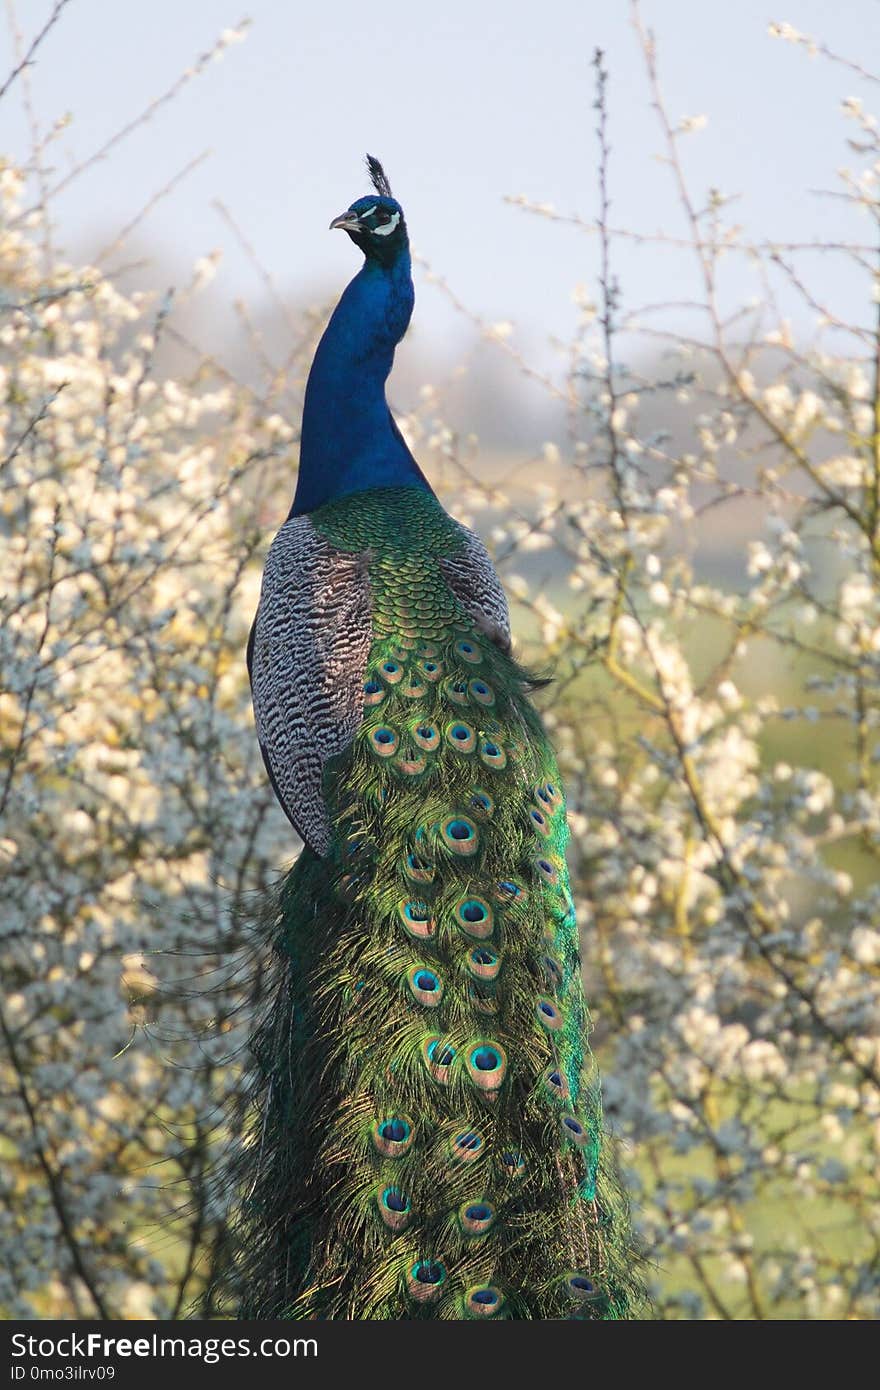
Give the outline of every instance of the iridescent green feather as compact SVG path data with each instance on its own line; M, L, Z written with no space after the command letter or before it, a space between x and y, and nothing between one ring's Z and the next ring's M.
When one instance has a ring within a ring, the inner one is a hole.
M528 676L476 626L442 580L436 556L455 553L462 533L429 494L409 495L398 506L363 495L328 505L312 515L313 525L341 549L370 550L374 637L366 676L364 718L352 747L327 767L323 787L336 838L326 861L305 850L284 886L276 924L280 991L255 1042L260 1112L249 1153L248 1191L240 1233L244 1316L300 1318L616 1318L637 1316L641 1293L626 1212L603 1131L599 1087L588 1046L589 1020L581 983L577 928L565 860L568 831L556 760L528 693Z

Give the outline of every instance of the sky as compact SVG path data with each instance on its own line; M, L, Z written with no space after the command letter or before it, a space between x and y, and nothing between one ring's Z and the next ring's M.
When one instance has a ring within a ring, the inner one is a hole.
M570 226L546 223L504 201L518 193L591 221L597 210L592 53L600 45L609 70L612 223L638 231L680 234L684 228L667 170L658 159L662 146L627 0L449 0L431 6L409 0L327 1L249 0L70 0L28 72L32 109L43 130L69 112L71 123L49 149L50 182L56 182L138 115L244 14L253 21L246 36L102 160L73 179L53 200L58 240L83 256L106 244L187 163L209 149L211 154L143 219L133 243L182 268L215 249L224 253L217 285L226 297L260 298L262 282L213 203L220 199L290 302L317 302L341 288L357 267L349 239L327 230L330 219L368 190L362 164L366 149L380 156L406 212L413 244L470 310L490 322L511 321L521 342L542 360L575 324L574 287L595 288L598 263L595 239ZM768 20L785 20L854 60L880 68L879 0L784 0L778 13L773 0L642 0L643 20L656 34L662 83L672 119L705 114L708 124L685 142L687 172L699 197L712 185L740 195L735 215L755 237L801 240L859 234L843 203L814 193L835 186L835 170L853 159L844 142L857 132L839 111L842 98L877 94L857 75L768 36ZM695 289L694 268L680 253L621 241L613 250L625 305L686 299ZM459 331L439 290L417 279L418 332L441 341ZM3 98L2 150L23 160L31 146L21 81ZM823 292L845 313L863 309L842 264L826 257L821 266ZM11 0L26 45L51 13L52 0ZM0 23L0 75L14 67L15 51L9 28ZM730 269L732 293L751 292L746 270Z

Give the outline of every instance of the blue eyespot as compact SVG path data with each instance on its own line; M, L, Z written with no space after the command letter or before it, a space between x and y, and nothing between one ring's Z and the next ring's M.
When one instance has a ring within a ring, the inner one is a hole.
M396 1187L380 1187L376 1194L378 1202L379 1214L384 1224L392 1230L398 1232L404 1230L409 1225L411 1217L411 1203L409 1198Z
M373 1144L377 1151L387 1158L398 1158L411 1147L414 1137L414 1129L411 1121L407 1117L391 1115L375 1123L372 1128L371 1135Z
M459 900L455 908L455 919L458 926L466 935L481 940L490 937L494 929L494 914L491 905L483 899L467 897Z
M500 1290L493 1286L474 1286L468 1290L465 1296L465 1310L470 1317L492 1317L498 1313L504 1302L504 1298Z
M407 1278L407 1285L411 1297L420 1302L431 1302L440 1294L442 1286L446 1279L446 1272L444 1266L437 1261L429 1260L422 1260L413 1265L410 1269Z
M570 1271L565 1277L565 1284L568 1295L580 1303L597 1303L603 1298L602 1290L586 1274L579 1271Z
M569 1097L569 1084L559 1065L551 1065L543 1075L543 1080L548 1092L554 1101L567 1101Z
M405 862L405 874L412 882L422 883L432 882L436 871L432 865L414 853L408 853Z
M538 833L548 839L551 834L551 829L547 819L539 809L533 807L529 809L529 814L533 827Z
M486 1048L481 1048L472 1055L472 1061L479 1071L492 1071L498 1068L500 1064L500 1058L498 1054L494 1049Z
M476 733L471 726L461 721L457 721L446 727L446 738L449 744L458 752L469 753L473 751L476 746Z
M475 643L466 639L456 643L455 650L456 654L462 658L465 662L472 663L479 663L482 659L482 655L479 649Z
M428 1008L435 1008L440 1004L443 993L443 984L437 973L422 965L416 965L407 972L406 980L412 995L417 1002Z
M404 673L404 669L400 662L389 659L380 664L380 673L386 683L392 685L397 683L402 680Z
M539 876L547 883L556 887L559 882L559 871L554 863L550 860L544 857L538 857L533 862Z
M482 1145L482 1140L479 1135L471 1131L463 1133L457 1137L456 1142L459 1147L466 1150L475 1151Z
M399 742L398 734L388 726L380 726L372 730L370 737L371 744L374 752L381 757L390 757L396 752Z
M467 1201L459 1210L459 1219L463 1230L467 1235L476 1236L484 1234L493 1225L495 1218L495 1209L487 1200Z
M507 764L507 755L505 751L496 740L490 738L485 740L481 743L479 755L482 762L485 766L494 770L503 770Z
M475 823L462 816L454 816L441 825L441 835L447 849L458 855L470 856L476 853L479 842L479 836L477 827Z
M585 1148L589 1139L588 1131L573 1115L562 1115L562 1131L564 1136L579 1148Z
M537 1000L536 1011L538 1022L549 1031L556 1031L562 1028L564 1020L560 1010L547 997Z

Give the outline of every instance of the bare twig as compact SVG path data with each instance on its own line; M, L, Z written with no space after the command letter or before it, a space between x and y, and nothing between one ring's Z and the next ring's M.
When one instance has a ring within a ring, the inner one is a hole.
M180 75L163 94L151 101L143 111L124 126L96 151L48 189L47 197L53 198L96 164L102 161L136 130L151 121L161 109L173 101L187 85L202 74L208 67L228 46L229 40L222 35L212 46L198 57L195 62ZM236 27L236 33L241 34L250 26L250 20L244 18ZM17 220L21 220L37 210L38 205L32 205L19 215Z
M62 12L70 0L56 0L53 8L46 22L32 42L24 56L12 71L0 88L0 100L4 97L17 78L30 66L38 49L58 20Z

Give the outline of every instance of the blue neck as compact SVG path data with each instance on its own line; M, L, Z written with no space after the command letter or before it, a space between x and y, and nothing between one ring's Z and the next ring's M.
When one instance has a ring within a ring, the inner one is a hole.
M318 345L306 387L301 436L299 477L291 515L308 513L327 502L369 488L411 486L431 490L391 416L385 396L385 384L393 363L394 352L409 323L414 301L409 251L404 248L389 268L369 259L345 290Z

